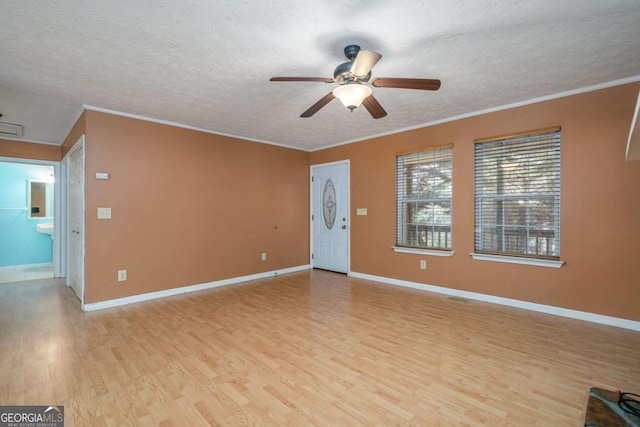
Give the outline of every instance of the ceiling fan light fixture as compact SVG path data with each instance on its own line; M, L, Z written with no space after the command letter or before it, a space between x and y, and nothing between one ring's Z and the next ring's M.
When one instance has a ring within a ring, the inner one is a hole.
M337 87L331 93L341 101L343 105L352 111L356 108L361 105L365 98L366 98L372 94L372 89L365 85L358 83L353 83L349 84L345 84Z

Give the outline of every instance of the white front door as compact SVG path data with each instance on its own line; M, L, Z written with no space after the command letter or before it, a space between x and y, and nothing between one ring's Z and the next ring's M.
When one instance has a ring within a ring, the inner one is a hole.
M73 149L68 159L68 217L69 215L68 240L69 243L68 258L69 267L68 272L68 284L74 291L82 303L84 300L83 296L84 286L84 138L83 136Z
M312 182L312 267L344 273L348 273L349 266L349 161L311 166Z

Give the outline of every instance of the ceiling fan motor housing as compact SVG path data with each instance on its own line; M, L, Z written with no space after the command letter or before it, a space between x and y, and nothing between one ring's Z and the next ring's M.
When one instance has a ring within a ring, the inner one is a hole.
M354 79L350 72L351 68L352 68L353 62L349 61L351 62L346 62L341 64L337 66L334 72L334 77L337 83L343 84L349 81Z
M345 57L350 61L338 65L334 71L334 77L337 83L341 84L345 84L363 82L368 82L372 73L370 72L365 76L356 77L351 72L355 59L361 49L359 45L349 45L344 48Z

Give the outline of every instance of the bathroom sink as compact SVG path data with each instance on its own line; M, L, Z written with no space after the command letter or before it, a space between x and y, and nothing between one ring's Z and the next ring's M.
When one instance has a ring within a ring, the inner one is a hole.
M41 223L36 225L36 231L40 233L49 235L53 241L54 225L53 223Z

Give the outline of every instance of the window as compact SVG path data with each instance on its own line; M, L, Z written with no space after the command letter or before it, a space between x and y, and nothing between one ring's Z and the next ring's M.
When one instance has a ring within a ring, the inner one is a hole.
M451 219L452 199L452 146L433 148L418 152L404 153L397 155L397 222L396 245L406 247L450 250L452 246Z
M560 128L555 128L521 135L477 141L475 145L475 252L502 255L536 258L559 259L560 241Z

